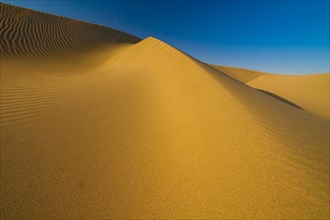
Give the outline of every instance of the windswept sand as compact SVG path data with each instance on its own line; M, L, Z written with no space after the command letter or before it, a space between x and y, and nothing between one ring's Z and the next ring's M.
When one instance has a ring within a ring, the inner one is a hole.
M233 219L262 218L329 219L329 121L314 116L303 110L281 101L248 86L154 38L150 37L136 44L124 37L116 46L105 41L103 49L93 49L92 42L86 49L81 45L78 52L72 47L62 55L50 54L39 59L33 54L23 57L1 47L1 165L1 219L14 218L72 218L83 219L138 218ZM1 11L17 11L22 9L1 4ZM12 29L19 26L7 26L1 13L1 27ZM45 51L56 51L61 44L53 44ZM93 26L81 22L82 27L94 32ZM43 23L31 14L27 16L35 23ZM13 44L17 51L24 51L22 44ZM53 19L52 15L42 14L42 18ZM1 33L1 42L10 40ZM61 22L55 23L54 27L62 26ZM22 28L27 25L18 21ZM105 34L112 40L112 35Z
M330 115L330 74L322 74L300 75L292 75L266 74L256 78L248 83L249 86L274 93L291 101L300 106L307 111L313 114L326 119L329 120Z
M266 74L266 73L258 71L251 70L240 68L231 67L225 66L221 66L209 64L211 67L243 83L246 83L262 75Z
M66 18L19 7L15 7L1 3L0 12L0 34L1 38L0 45L1 56L18 56L30 58L43 58L49 56L63 55L72 53L73 51L80 52L85 52L88 50L93 50L110 45L114 47L121 43L137 43L140 39L126 33L109 28L97 25Z
M273 74L250 70L246 69L214 65L209 65L212 67L239 81L279 99L283 99L301 108L314 115L324 119L329 120L330 108L330 73L320 74L296 75Z

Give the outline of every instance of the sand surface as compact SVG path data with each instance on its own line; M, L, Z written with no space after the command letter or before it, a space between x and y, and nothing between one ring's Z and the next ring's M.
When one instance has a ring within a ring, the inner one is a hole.
M247 69L239 68L224 66L215 65L209 64L211 67L243 83L247 83L252 80L262 75L266 74L266 73L258 71L249 70Z
M39 47L32 44L15 44L12 39L0 32L1 41L14 46L15 50L1 45L1 97L0 101L1 125L1 219L23 218L56 219L60 218L95 219L125 218L200 219L256 219L289 219L329 219L329 121L257 90L228 76L223 72L198 61L157 39L152 37L140 41L130 35L120 32L121 36L106 34L108 40L70 47L57 54L52 54L61 44ZM0 24L10 30L27 25L17 18L18 26L3 22L7 15L16 16L16 12L23 9L1 4ZM33 12L27 17L35 24L43 23L43 19L55 19L50 15ZM36 56L27 47L50 52ZM80 26L94 33L93 25L80 22ZM77 34L78 38L89 40L84 34ZM57 40L65 44L69 38ZM54 27L60 27L62 22L54 23ZM104 28L100 36L108 32Z
M209 65L213 68L235 79L271 96L301 108L315 116L328 120L330 117L330 73L318 74L296 75L273 74L240 68L229 67L225 66Z
M79 52L85 52L88 50L95 50L110 45L114 47L121 43L136 43L141 40L136 37L120 31L94 24L91 24L75 20L27 9L16 7L1 3L0 12L0 34L1 38L0 45L1 56L19 56L29 58L41 58L52 56L56 56L71 55L72 51Z
M271 92L285 98L298 105L307 111L315 115L325 119L329 120L330 108L330 89L330 74L322 74L300 75L292 75L266 74L256 78L247 84L255 88Z

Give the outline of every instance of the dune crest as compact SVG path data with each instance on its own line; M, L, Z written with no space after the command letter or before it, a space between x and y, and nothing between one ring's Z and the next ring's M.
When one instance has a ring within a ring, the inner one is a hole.
M270 94L274 94L279 97L287 100L314 115L323 119L329 120L330 108L330 73L320 74L296 75L287 75L266 73L262 72L239 68L228 67L208 64L213 68L243 83L261 91L265 91Z
M32 10L0 3L0 34L1 38L0 47L1 55L4 56L37 57L59 56L67 53L86 51L99 47L109 45L115 46L121 43L136 43L141 39L126 33L109 28L79 21Z
M233 78L243 83L247 83L252 80L266 73L258 71L251 70L240 68L230 67L226 66L222 66L210 64L208 65Z
M327 120L329 120L330 116L330 74L318 74L291 76L287 75L271 74L265 74L247 83L248 85L252 87L269 91L290 100L291 101L300 106L314 115L318 116Z
M1 68L1 97L0 101L1 127L1 198L0 219L34 218L149 219L251 219L316 218L327 219L329 215L329 126L326 121L312 116L303 110L258 91L191 57L162 41L150 37L132 45L107 53L96 50L85 56L69 56L75 61L74 65L62 59L37 60L33 63L14 59L7 60ZM16 51L24 50L20 44L15 44ZM103 58L96 62L94 56ZM9 52L9 57L16 57ZM87 28L92 26L81 24Z

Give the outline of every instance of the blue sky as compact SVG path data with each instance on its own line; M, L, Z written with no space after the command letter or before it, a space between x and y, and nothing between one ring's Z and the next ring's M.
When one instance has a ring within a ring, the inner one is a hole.
M24 0L20 1L2 0L4 2L63 16L103 25L130 33L141 38L152 36L156 37L205 62L216 64L247 68L269 72L291 74L321 73L329 72L329 1L308 0L238 1L225 1L215 0L211 1L183 0L179 1L169 0L142 0L138 1L124 0L80 0L36 1Z

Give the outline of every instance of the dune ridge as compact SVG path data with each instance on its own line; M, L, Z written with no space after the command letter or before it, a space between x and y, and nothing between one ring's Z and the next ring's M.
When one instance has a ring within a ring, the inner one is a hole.
M209 64L210 66L235 79L245 84L261 91L265 91L272 96L276 95L279 98L285 99L314 115L323 119L329 120L330 109L330 96L329 98L330 90L330 73L318 74L295 75L275 74L256 71L240 68L236 68Z
M68 57L29 60L13 59L16 55L8 55L9 59L1 62L0 111L1 144L0 219L42 218L139 219L287 219L329 219L329 123L302 110L261 92L195 59L164 42L153 37L149 37L135 44L129 44L114 51L112 47L92 50L81 56L73 53ZM80 48L85 51L90 50L90 44ZM17 51L21 50L20 45L16 43Z
M250 81L246 84L252 87L265 90L276 94L283 97L300 106L312 114L322 118L328 120L330 119L330 73L326 73L324 74L296 75L265 74Z
M57 56L87 49L91 49L109 44L115 45L122 43L135 43L141 40L132 35L113 29L105 27L99 25L91 24L79 21L32 10L6 4L0 2L0 35L1 39L0 46L1 56L37 57Z
M222 66L210 64L208 64L212 67L233 78L243 83L247 83L252 80L266 73L258 71L251 70L240 68L230 67L226 66Z

